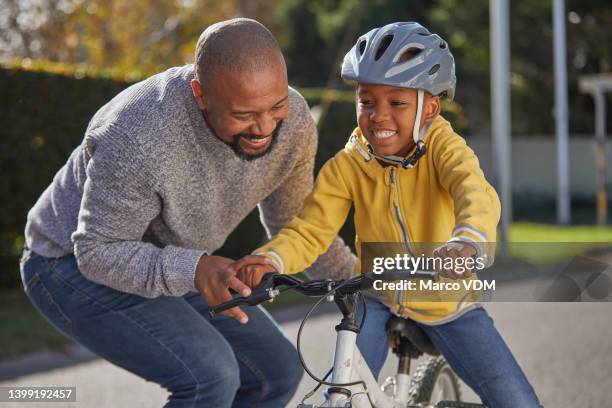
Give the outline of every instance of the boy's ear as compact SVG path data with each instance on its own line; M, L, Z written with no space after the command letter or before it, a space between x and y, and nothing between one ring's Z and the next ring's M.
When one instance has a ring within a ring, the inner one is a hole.
M440 112L441 110L441 104L439 96L435 96L427 95L424 103L423 112L423 116L424 122L428 123L433 121Z

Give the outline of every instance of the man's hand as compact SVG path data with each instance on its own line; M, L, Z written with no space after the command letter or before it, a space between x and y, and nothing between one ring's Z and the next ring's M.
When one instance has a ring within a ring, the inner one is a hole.
M235 262L232 267L237 273L237 277L244 283L251 288L254 288L259 285L264 275L270 272L278 272L270 259L264 256L256 255L248 255Z
M467 279L472 275L472 271L465 266L467 258L470 258L476 254L476 249L471 245L464 242L455 241L447 243L436 249L433 253L434 258L438 257L442 259L442 269L436 271L443 276L454 280L461 279ZM447 258L453 259L453 265L457 264L456 259L460 258L464 258L461 264L464 267L465 271L461 273L456 272L453 268L444 268Z
M249 296L252 290L236 277L236 271L230 267L234 262L232 259L218 256L204 255L200 259L197 265L195 275L195 285L200 294L207 302L212 307L232 299L229 289L232 289L243 296ZM223 315L233 317L243 324L248 323L248 317L240 308L236 307L222 313Z

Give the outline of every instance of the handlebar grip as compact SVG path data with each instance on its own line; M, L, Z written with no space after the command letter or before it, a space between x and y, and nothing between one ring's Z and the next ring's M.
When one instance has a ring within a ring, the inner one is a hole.
M214 319L216 315L221 313L227 310L240 305L246 303L246 298L240 297L236 297L229 301L223 303L215 307L210 311L209 312L209 317Z
M216 315L234 307L245 304L248 305L256 305L271 298L267 289L274 287L275 283L275 279L283 276L273 272L264 274L260 283L252 292L250 296L246 297L236 297L229 301L220 304L215 307L208 313L211 318L215 318ZM230 288L230 293L237 293L232 289ZM301 283L301 281L291 278L293 280ZM278 279L282 281L282 278Z

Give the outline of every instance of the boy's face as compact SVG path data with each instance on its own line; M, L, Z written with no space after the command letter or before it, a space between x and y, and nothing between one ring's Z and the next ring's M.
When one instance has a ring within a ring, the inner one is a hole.
M417 108L417 90L383 85L362 84L358 87L356 101L358 125L366 138L378 154L389 155L406 156L414 146L413 129ZM432 96L425 91L420 128L427 122L431 122L439 112L440 108L439 96Z

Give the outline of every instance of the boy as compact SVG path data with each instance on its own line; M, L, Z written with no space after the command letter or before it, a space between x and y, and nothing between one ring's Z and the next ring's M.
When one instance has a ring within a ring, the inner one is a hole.
M456 84L454 60L446 42L417 23L394 23L371 31L360 37L345 57L342 68L342 79L357 84L357 118L358 124L345 147L324 165L318 176L314 191L305 202L302 213L287 224L281 232L255 253L266 257L275 266L256 264L252 261L238 261L235 265L240 277L253 288L258 284L263 273L275 270L281 273L293 274L307 268L330 244L345 220L351 206L355 206L356 247L359 256L363 242L401 242L410 250L417 243L446 243L434 251L434 256L453 259L477 257L492 260L500 207L498 196L485 179L473 152L440 114L440 97L453 98ZM474 302L418 301L413 294L397 291L385 294L381 300L368 299L367 319L358 339L358 346L374 375L378 376L388 352L385 323L392 314L413 319L422 327L459 376L471 387L489 407L536 407L541 405L532 388L484 309ZM459 272L445 265L439 268L441 280L470 278L471 271Z

